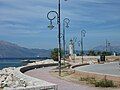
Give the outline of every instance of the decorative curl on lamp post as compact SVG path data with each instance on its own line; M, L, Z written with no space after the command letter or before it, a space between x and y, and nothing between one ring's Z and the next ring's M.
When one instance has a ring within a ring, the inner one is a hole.
M57 25L59 23L58 14L56 11L51 11L47 13L47 17L50 21L50 25L49 23L48 27L51 31L54 27L52 23L52 22L56 17L57 15ZM56 14L56 16L50 17L50 13L51 15L52 13Z

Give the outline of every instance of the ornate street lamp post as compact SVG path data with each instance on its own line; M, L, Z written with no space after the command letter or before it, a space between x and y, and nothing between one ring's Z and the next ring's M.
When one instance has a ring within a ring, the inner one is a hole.
M61 6L60 4L61 2L60 1L62 0L58 0L58 12L54 11L52 11L48 12L47 17L50 21L50 26L49 24L48 28L53 29L55 27L52 25L52 21L56 18L57 20L58 28L58 58L59 62L57 63L59 63L58 68L59 66L59 76L61 76L61 20L60 22L61 18L61 14L60 10ZM53 17L50 17L50 13L51 14L54 13L57 15ZM66 1L68 0L64 0ZM58 17L56 17L56 16L57 16Z
M77 43L80 51L81 51L80 47L81 43L80 39ZM80 52L79 55L81 54Z
M75 46L76 40L77 42L77 37L73 37L72 41L73 39L73 51L75 55L76 53Z
M65 61L66 51L66 46L65 43L66 45L65 32L65 28L68 28L70 26L68 25L70 21L68 18L65 18L63 21L63 57L64 63L65 65Z
M85 36L86 32L87 31L83 30L81 32L81 52L82 62L83 64L83 53L84 55L83 48L83 39Z

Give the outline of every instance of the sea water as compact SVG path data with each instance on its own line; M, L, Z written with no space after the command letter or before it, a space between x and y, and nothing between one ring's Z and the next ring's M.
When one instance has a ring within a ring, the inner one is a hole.
M22 66L22 61L19 59L0 59L0 70L4 68L13 67L17 67Z

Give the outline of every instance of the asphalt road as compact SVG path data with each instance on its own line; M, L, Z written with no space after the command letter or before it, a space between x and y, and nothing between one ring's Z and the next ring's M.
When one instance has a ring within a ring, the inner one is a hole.
M77 67L76 66L75 70L82 71L93 72L103 74L115 75L120 77L120 67L119 62L111 62L113 63L101 64L93 64L85 66Z

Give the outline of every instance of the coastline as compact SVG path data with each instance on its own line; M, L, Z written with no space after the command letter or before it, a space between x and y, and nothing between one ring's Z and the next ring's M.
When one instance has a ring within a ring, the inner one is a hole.
M52 89L56 90L57 86L58 85L49 82L43 81L45 80L36 79L36 78L25 75L21 72L22 68L29 67L35 65L33 66L38 66L41 65L39 66L48 65L49 67L49 64L57 64L57 62L55 62L52 60L51 60L47 59L49 60L40 61L35 63L29 64L28 65L16 68L6 68L1 71L5 71L1 74L1 78L2 77L4 78L0 80L1 82L2 87L1 85L1 87L5 90L11 89L14 90L14 89L16 90L20 88L23 89L32 88L36 89L34 88L40 88L38 89L43 88L47 88L45 89L50 88L54 88ZM35 70L36 67L34 67ZM31 82L29 82L30 80ZM32 78L32 81L31 80Z
M35 83L36 81L39 82L39 81L40 80L36 79L34 77L27 76L23 74L23 73L32 69L35 70L38 68L42 68L50 66L52 66L56 65L54 66L58 65L58 62L56 62L52 60L48 59L48 60L39 61L27 64L26 66L22 66L17 68L11 68L12 70L10 72L13 72L9 75L6 76L8 76L12 75L13 73L14 77L15 77L17 78L12 78L13 79L18 79L13 83L18 83L16 84L23 82L22 83L20 87L23 86L21 87L26 88L26 84L27 85L29 86L30 84L30 86L35 84L32 83ZM75 65L76 64L77 66L78 62L68 61L70 64ZM33 80L35 82L31 83L33 82L29 83L28 83L30 79L31 81L31 78L34 78L35 79L35 81ZM52 87L57 87L57 85L55 84L53 84L49 82L51 86L52 85L54 86ZM8 81L12 81L11 80L11 78L10 76L8 79ZM17 86L18 85L14 86L16 85L13 85L14 88L17 88ZM9 82L9 85L7 86L11 87L13 86L10 86L10 83L12 82ZM45 82L46 84L46 81L42 80L44 81L40 81L41 82ZM46 87L47 87L45 84L43 85ZM3 70L6 71L7 69ZM37 83L36 84L38 86L39 86ZM39 87L33 87L36 88L37 88ZM7 71L8 73L9 71L9 70ZM6 84L5 81L4 83ZM8 70L9 69L10 69L9 67ZM32 88L34 88L32 87L30 87ZM21 82L18 82L19 81Z

